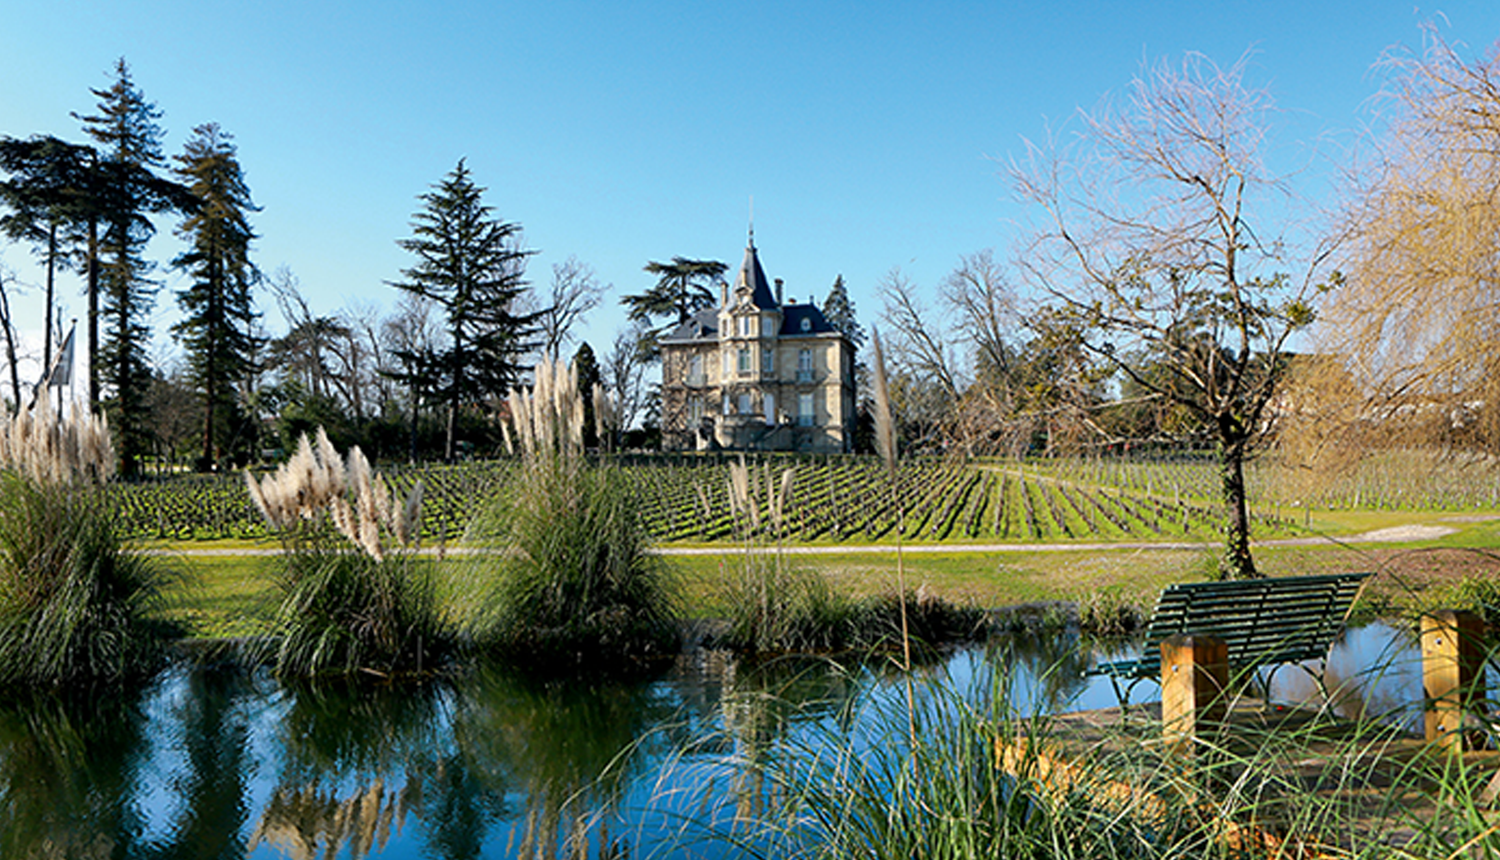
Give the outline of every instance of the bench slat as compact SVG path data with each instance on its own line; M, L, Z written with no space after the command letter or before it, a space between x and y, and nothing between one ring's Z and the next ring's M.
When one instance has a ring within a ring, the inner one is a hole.
M1162 591L1147 627L1144 653L1138 659L1109 661L1098 665L1089 673L1110 675L1119 678L1146 678L1160 673L1160 642L1179 633L1211 634L1226 640L1231 665L1240 669L1323 657L1345 619L1350 607L1369 573L1350 573L1223 582L1178 584Z

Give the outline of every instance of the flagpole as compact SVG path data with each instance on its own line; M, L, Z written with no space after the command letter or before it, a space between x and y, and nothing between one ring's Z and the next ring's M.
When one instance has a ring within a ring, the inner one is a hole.
M64 341L62 347L54 357L52 364L34 390L32 401L28 406L28 410L34 407L39 397L43 395L45 390L54 387L58 388L58 420L62 420L62 385L72 386L74 356L74 339L76 331L76 318ZM57 382L57 372L64 362L68 365L67 382L62 383Z

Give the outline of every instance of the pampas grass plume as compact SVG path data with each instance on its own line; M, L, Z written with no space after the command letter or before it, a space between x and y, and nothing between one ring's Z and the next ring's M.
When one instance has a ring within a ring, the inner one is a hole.
M881 341L877 328L872 328L875 442L877 451L888 471L894 475L896 469L897 455L895 432L890 400L889 390Z

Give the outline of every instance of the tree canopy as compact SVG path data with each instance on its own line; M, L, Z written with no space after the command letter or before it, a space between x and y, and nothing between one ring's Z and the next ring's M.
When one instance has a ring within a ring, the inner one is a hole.
M186 352L193 383L201 394L203 409L201 468L207 469L220 458L219 446L225 434L239 424L237 387L252 370L258 345L251 329L257 316L251 291L261 276L248 255L254 235L246 215L255 210L231 136L212 123L197 127L177 161L176 172L200 204L180 225L177 232L190 246L171 263L189 277L189 285L176 295L185 317L173 326Z
M1162 62L1143 70L1119 105L1107 103L1079 117L1082 127L1074 144L1061 150L1032 149L1030 159L1012 171L1019 194L1040 209L1043 221L1025 255L1027 280L1050 299L1039 319L1149 395L1179 405L1211 428L1218 449L1226 526L1220 575L1233 578L1258 576L1250 549L1243 466L1267 427L1267 409L1282 380L1288 337L1312 323L1314 299L1337 276L1328 270L1329 248L1324 246L1298 250L1266 211L1282 183L1262 170L1261 153L1271 103L1267 93L1246 84L1244 61L1223 69L1200 55L1189 55L1179 67Z
M643 271L659 276L656 285L642 294L624 296L621 302L627 306L629 319L648 323L665 316L675 317L675 325L685 323L697 309L714 306L716 299L710 287L727 271L727 263L711 260L695 260L677 256L667 263L649 261Z
M1353 170L1347 210L1346 281L1331 295L1320 332L1319 352L1337 361L1303 362L1308 400L1317 404L1316 421L1303 422L1302 431L1318 434L1327 455L1339 448L1381 447L1393 439L1492 453L1500 449L1500 292L1495 263L1500 259L1500 211L1495 204L1500 172L1500 53L1469 60L1430 31L1427 48L1422 54L1392 54L1381 67L1389 76L1382 103L1385 122L1374 138L1373 156Z
M525 261L532 252L521 248L521 226L492 217L493 209L482 201L484 189L474 184L464 159L431 191L419 196L424 206L412 216L412 237L398 241L399 246L418 257L416 265L402 272L403 280L393 283L397 288L434 301L446 319L448 342L424 358L424 371L436 377L426 387L433 397L447 406L445 459L454 460L460 410L483 402L488 397L502 398L524 370L520 358L537 345L531 341L537 330L539 313L515 313L516 303L528 287L524 279Z

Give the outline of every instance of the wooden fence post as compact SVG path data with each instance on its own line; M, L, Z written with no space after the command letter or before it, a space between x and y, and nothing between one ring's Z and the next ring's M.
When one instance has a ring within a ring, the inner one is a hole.
M1473 719L1465 720L1464 711L1483 695L1484 660L1485 656L1484 623L1478 616L1470 612L1443 610L1421 617L1421 632L1426 739L1454 752L1461 752L1474 746Z
M1226 709L1225 691L1228 683L1227 642L1214 636L1178 634L1161 642L1163 740L1169 745L1184 753L1190 753L1199 724L1223 721Z

